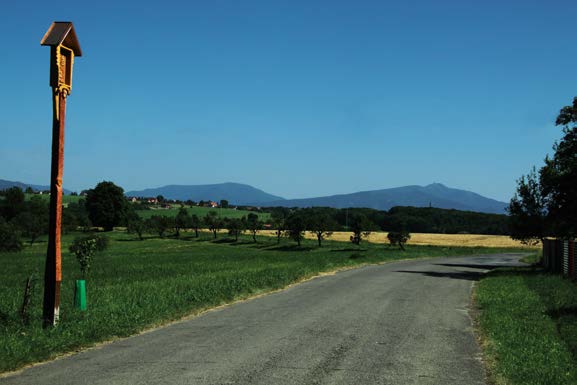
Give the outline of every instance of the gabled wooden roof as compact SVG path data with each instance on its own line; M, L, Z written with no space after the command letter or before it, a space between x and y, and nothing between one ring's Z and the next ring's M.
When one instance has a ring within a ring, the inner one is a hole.
M46 46L54 46L63 45L73 51L75 56L82 56L82 53L72 22L53 22L41 41L41 45Z

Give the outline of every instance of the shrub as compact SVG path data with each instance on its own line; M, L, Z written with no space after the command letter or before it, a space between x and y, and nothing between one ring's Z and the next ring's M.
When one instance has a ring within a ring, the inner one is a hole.
M90 268L91 264L92 257L96 250L96 239L88 238L76 238L70 247L69 250L76 255L76 257L80 265L80 270L84 279L86 277Z
M94 234L84 237L80 237L75 239L69 248L70 252L74 253L80 265L80 269L83 277L85 278L90 270L92 259L95 253L106 250L108 248L109 240L107 237Z
M405 231L392 231L387 234L387 238L388 238L391 246L395 245L396 243L404 252L404 245L411 237L409 232Z
M103 235L94 234L86 238L93 239L94 239L96 243L96 251L99 252L104 251L108 248L109 244L109 238Z
M20 234L17 230L12 224L8 223L0 216L0 251L17 252L23 249L23 245L20 236Z

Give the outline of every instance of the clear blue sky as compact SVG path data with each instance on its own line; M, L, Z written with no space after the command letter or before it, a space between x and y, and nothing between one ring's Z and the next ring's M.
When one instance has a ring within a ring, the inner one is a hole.
M68 98L64 187L78 191L108 179L129 190L173 184L246 183L289 199L438 182L508 202L515 189L516 179L541 163L562 131L553 124L559 109L577 97L577 1L490 1L136 1L10 1L2 4L2 90L0 94L0 178L38 184L49 184L51 125L51 93L48 83L49 49L38 44L52 21L73 21L84 55L75 63L72 95Z

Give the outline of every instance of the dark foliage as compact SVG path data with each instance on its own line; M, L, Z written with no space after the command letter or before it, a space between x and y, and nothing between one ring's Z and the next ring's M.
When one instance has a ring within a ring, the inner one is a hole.
M560 238L575 238L577 234L577 198L577 96L571 106L566 106L562 108L556 121L557 126L562 124L564 136L553 148L555 152L553 156L545 158L545 164L539 171L539 179L534 171L518 181L517 192L510 202L509 211L511 215L511 229L513 237L527 240L527 242L539 240L546 236L552 236Z
M402 230L400 231L392 231L387 234L387 237L389 241L391 246L398 245L403 251L405 250L404 246L411 237L409 232L407 231Z
M0 216L0 251L16 252L21 250L23 246L21 241L20 234L16 227L10 223L6 222L3 217Z
M86 207L90 220L94 226L103 227L105 231L112 231L114 226L118 226L126 221L126 217L128 212L128 203L124 195L124 190L120 187L111 182L104 181L98 184L95 188L88 191L86 199Z

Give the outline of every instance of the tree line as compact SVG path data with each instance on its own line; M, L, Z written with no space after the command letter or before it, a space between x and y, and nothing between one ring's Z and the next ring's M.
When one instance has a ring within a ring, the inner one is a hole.
M25 238L31 246L40 237L48 233L49 211L49 202L37 195L33 195L29 192L32 198L26 199L25 193L18 187L13 187L0 192L0 251L18 251L22 249L24 242ZM78 202L70 203L63 209L62 220L62 229L64 233L74 231L79 228L88 229L92 226L83 200Z
M517 182L516 192L510 202L508 210L510 215L512 238L516 239L529 244L537 244L547 237L566 239L574 239L577 233L577 96L570 105L562 108L556 120L556 126L562 126L563 138L553 146L554 153L552 157L546 156L544 160L544 165L538 170L534 167L527 175L523 175Z
M197 238L200 229L208 229L215 239L222 229L237 241L240 234L248 231L255 242L258 231L265 229L273 230L279 242L285 236L300 244L306 232L313 233L319 245L335 231L351 232L350 241L358 245L371 231L385 231L390 233L394 243L402 245L412 232L427 233L447 233L508 234L508 216L432 208L396 207L386 211L363 208L340 209L319 207L309 208L292 208L276 207L260 208L260 212L270 212L270 219L262 222L257 214L251 213L242 218L221 218L216 211L210 211L204 216L191 215L182 207L174 218L163 215L154 215L144 220L138 213L141 206L129 202L124 195L124 189L106 180L86 192L85 199L69 203L63 210L63 231L89 230L94 226L110 232L114 227L126 227L128 231L143 239L145 234L154 234L160 237L171 236L179 237L183 229L192 230ZM27 201L21 189L15 187L1 192L0 203L0 238L4 249L19 250L22 246L22 237L30 239L30 243L48 232L48 202L35 195Z

